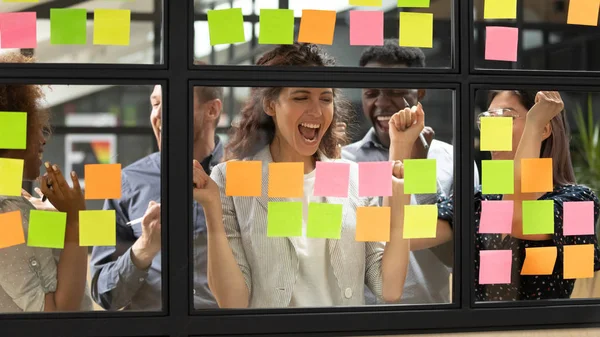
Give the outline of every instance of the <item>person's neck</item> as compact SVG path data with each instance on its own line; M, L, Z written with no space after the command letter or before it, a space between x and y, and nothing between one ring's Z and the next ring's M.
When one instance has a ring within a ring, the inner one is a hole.
M304 162L304 173L307 174L311 172L315 169L316 163L314 156L305 157L299 154L290 147L282 146L281 145L283 141L277 139L270 144L270 150L271 156L274 162Z
M207 157L214 151L215 145L214 132L207 132L207 137L199 139L194 141L193 158L198 161L201 162Z

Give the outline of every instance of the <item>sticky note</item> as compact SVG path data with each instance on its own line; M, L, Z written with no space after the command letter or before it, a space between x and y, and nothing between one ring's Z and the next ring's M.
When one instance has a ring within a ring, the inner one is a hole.
M231 44L245 42L242 9L240 8L231 8L233 9L213 10L209 10L207 13L209 29L210 42L211 46L223 44Z
M259 44L293 44L294 40L294 11L290 9L260 9L260 21Z
M29 224L27 245L31 247L53 248L60 249L64 248L67 214L62 212L45 211L31 210L29 216Z
M308 10L306 9L302 11L298 38L298 42L303 43L311 43L325 45L331 45L333 44L336 21L336 11L322 10Z
M379 46L383 45L383 41L384 15L383 11L368 11L350 10L350 45L355 46Z
M116 214L114 210L87 210L79 212L79 242L80 246L116 246Z
M250 197L262 195L262 163L259 161L229 161L226 165L226 196L246 196Z
M426 8L430 7L430 0L398 0L397 3L397 7L403 7L422 8Z
M522 211L523 233L524 235L545 234L554 234L554 200L524 200L522 203Z
M318 161L316 164L314 192L314 196L331 197L341 197L343 198L348 197L349 177L350 171L350 163L326 162Z
M481 133L480 148L481 151L512 151L513 144L512 143L513 119L509 117L481 117L480 120Z
M21 190L22 186L23 174L24 161L21 159L16 159L0 158L0 196L21 196Z
M404 192L407 194L426 194L437 193L436 159L409 159L404 161Z
M433 46L433 14L429 13L419 13L401 12L400 17L399 46L409 47L432 48Z
M0 249L9 247L25 243L25 241L22 223L22 217L20 211L12 211L14 212L0 213L0 231L3 235L0 235Z
M594 235L594 227L595 223L594 218L594 201L577 201L575 202L563 202L563 236L586 235Z
M517 0L484 0L484 19L516 19L517 11Z
M510 234L512 231L512 226L514 210L514 204L513 200L483 200L481 203L481 211L479 229L479 233L484 234Z
M361 242L390 242L390 229L391 207L358 207L356 212L356 241Z
M359 197L369 197L392 196L392 169L393 167L391 162L361 162L359 165Z
M479 284L511 284L512 257L512 250L482 250L480 253Z
M557 246L552 246L550 247L533 247L525 248L525 260L521 271L521 275L552 275L557 257Z
M268 196L271 197L294 198L299 198L303 196L304 188L304 163L300 162L295 163L291 162L286 163L269 163L268 168Z
M302 236L303 216L303 206L302 202L268 202L267 227L267 237L298 237Z
M121 198L121 164L88 164L84 166L85 192L85 199L89 200L110 199L117 199Z
M598 25L598 21L600 5L600 0L569 0L569 6L567 20L567 24L577 25L596 26Z
M594 278L594 244L582 244L580 245L564 245L563 270L563 279L569 279Z
M485 59L488 60L517 62L518 46L518 28L506 27L496 27L488 26L486 28Z
M96 45L116 45L125 46L130 44L131 18L131 11L122 9L94 9L94 21L93 44Z
M436 238L437 229L438 209L436 204L432 205L406 205L404 209L404 217L403 238L408 239L431 238Z
M4 49L15 48L37 48L37 13L33 12L15 12L13 13L0 13L0 33L1 37L0 42L0 47Z
M0 149L26 149L27 129L27 113L23 112L0 112Z
M514 162L511 160L482 160L482 194L514 194Z
M340 239L341 235L343 205L339 204L323 203L310 203L308 209L307 237L312 238Z
M354 6L373 7L381 7L382 5L382 0L349 0L349 5Z
M529 158L521 160L521 192L525 193L544 192L549 192L553 190L553 179L552 158Z
M51 34L50 36L51 44L58 44L71 45L86 44L87 40L87 9L70 8L66 9L52 8L50 11L50 24Z

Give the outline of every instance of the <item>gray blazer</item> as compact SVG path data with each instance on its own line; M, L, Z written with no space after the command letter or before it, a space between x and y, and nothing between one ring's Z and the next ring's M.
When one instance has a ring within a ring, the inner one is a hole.
M298 259L294 245L289 238L267 238L267 209L269 201L279 202L289 200L284 198L271 198L267 197L268 185L268 163L273 162L268 145L254 156L243 159L250 161L259 161L263 162L262 179L262 197L229 197L225 195L226 163L222 163L213 168L211 176L219 187L223 210L223 221L229 244L247 285L250 296L249 306L255 308L273 308L289 306L298 272ZM341 306L364 305L364 287L365 283L381 300L382 286L382 273L381 269L384 244L377 242L359 242L355 241L356 211L357 207L378 205L378 198L358 198L358 164L340 159L336 161L348 162L351 166L348 198L338 198L326 197L326 203L343 204L343 217L341 239L337 240L327 239L328 250L342 300ZM321 156L321 161L335 161Z

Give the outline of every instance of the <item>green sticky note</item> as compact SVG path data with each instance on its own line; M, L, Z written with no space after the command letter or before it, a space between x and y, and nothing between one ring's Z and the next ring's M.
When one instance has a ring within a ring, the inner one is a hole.
M514 162L511 160L482 160L482 194L514 194Z
M87 40L87 9L62 9L52 8L50 11L51 39L51 44L58 44L71 45L86 44Z
M116 215L114 210L95 210L93 211L79 211L79 246L116 246Z
M126 46L130 44L131 18L131 10L115 9L94 9L94 21L93 44L96 45L117 45Z
M517 11L517 0L484 0L484 19L516 19Z
M356 6L375 7L381 7L382 5L382 0L349 0L349 5L352 6Z
M398 7L407 7L422 8L426 8L430 7L430 0L398 0Z
M26 149L27 123L27 113L23 112L0 112L0 149L19 149L23 150Z
M429 13L418 13L400 12L400 35L399 42L400 46L409 47L432 48L433 44L433 14Z
M523 235L542 234L554 234L554 200L526 200L522 202L522 211Z
M436 163L436 159L410 159L404 161L404 192L407 194L426 194L437 193L437 186Z
M308 214L307 237L312 238L340 239L341 235L343 205L339 204L317 203L309 203Z
M404 216L403 239L434 238L436 237L437 229L438 209L436 204L432 205L405 205L404 212Z
M24 160L20 159L16 159L0 158L0 196L21 196L21 190L22 186L23 174Z
M260 23L259 44L293 44L294 40L294 11L289 9L261 9L260 14Z
M64 248L67 214L62 212L46 211L31 210L29 216L29 224L27 245L31 247L53 248L60 249Z
M245 42L243 22L243 17L241 8L231 8L233 9L215 10L209 10L207 13L209 29L210 41L211 46L223 44L229 44Z
M512 142L513 120L509 117L481 117L480 121L481 134L480 151L512 151Z
M268 205L267 228L267 237L298 237L302 236L303 216L303 204L300 202L269 202Z

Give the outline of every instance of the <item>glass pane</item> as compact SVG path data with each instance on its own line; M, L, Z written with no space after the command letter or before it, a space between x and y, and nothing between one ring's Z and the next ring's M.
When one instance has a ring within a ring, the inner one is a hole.
M477 187L475 195L475 252L476 301L501 301L588 298L593 297L591 287L596 270L600 270L600 257L596 229L600 204L596 195L599 187L597 153L598 114L594 109L600 98L597 92L541 92L517 89L508 91L477 90L477 107L475 114L479 132L475 140L476 161L482 172L482 185Z

